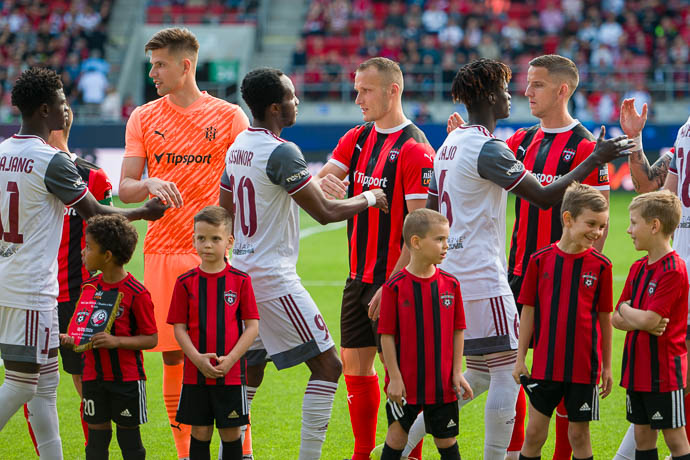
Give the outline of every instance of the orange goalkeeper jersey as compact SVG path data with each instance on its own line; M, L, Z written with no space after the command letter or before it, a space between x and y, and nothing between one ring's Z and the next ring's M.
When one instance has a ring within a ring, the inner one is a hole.
M226 152L238 134L248 128L249 120L239 106L214 97L204 92L200 98L187 108L182 108L171 103L167 95L135 109L127 123L125 157L145 157L149 176L173 182L177 185L184 203L182 208L170 208L162 219L149 223L144 245L144 254L183 254L195 252L192 245L193 217L204 206L218 204L220 179L224 169Z

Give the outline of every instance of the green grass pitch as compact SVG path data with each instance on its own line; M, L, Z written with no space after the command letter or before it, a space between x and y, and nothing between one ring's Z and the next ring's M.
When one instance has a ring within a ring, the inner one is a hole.
M279 373L269 364L264 382L257 393L252 409L254 450L256 459L296 459L298 454L301 416L301 401L309 373L303 365ZM298 271L304 283L321 309L335 341L339 343L339 310L343 285L348 273L346 236L343 225L334 225L321 232L302 238ZM628 425L625 419L625 392L618 384L624 334L615 330L613 350L614 389L611 395L600 403L601 421L592 423L591 428L593 448L596 458L612 458ZM142 427L142 436L150 459L176 459L175 452L161 393L162 366L159 353L145 353L147 379L149 422ZM614 302L618 298L631 263L644 254L636 252L625 230L628 224L627 206L634 195L622 192L612 193L610 230L604 253L614 262ZM62 373L58 396L58 406L65 459L84 459L83 440L78 410L79 400L69 375ZM345 386L341 378L322 456L326 460L341 460L351 455L353 440L348 415ZM462 410L458 440L462 457L469 460L481 459L484 433L483 410L485 396L481 396ZM4 459L29 459L35 457L21 411L10 420L0 436L0 457ZM137 222L141 237L137 252L128 268L138 279L143 280L143 258L141 254L145 223ZM387 430L382 398L378 422L377 443L383 442ZM424 459L439 459L431 438L427 437L424 449ZM552 433L543 451L543 459L551 458L553 447L553 422ZM319 227L317 223L302 213L301 228ZM122 459L114 436L111 445L111 459ZM513 220L511 198L507 220L509 236ZM660 442L660 457L669 454L664 444ZM377 361L377 369L382 382L383 368ZM216 449L219 437L215 434L212 448Z

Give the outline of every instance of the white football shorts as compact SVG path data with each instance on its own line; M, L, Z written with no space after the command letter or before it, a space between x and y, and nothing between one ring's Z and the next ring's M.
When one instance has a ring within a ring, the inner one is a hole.
M0 306L0 356L3 360L47 364L49 350L59 346L59 332L57 308L50 310L31 310Z
M492 298L463 301L467 328L464 333L464 355L483 355L510 350L516 350L518 346L519 324L519 317L513 295L509 294Z
M306 289L296 282L290 293L279 298L257 303L260 318L259 325L259 335L248 351L248 365L257 364L267 354L279 370L291 367L304 362L326 351L335 345L324 319L315 303Z

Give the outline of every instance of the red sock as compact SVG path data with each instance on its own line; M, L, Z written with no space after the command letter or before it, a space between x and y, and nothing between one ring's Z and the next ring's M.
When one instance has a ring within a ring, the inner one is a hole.
M376 436L377 417L380 401L380 392L378 376L359 376L345 375L345 379L347 390L348 405L353 433L355 440L352 460L369 460L369 455L375 446Z
M423 442L423 438L417 445L410 453L407 458L411 458L415 459L420 460L422 459L422 452Z
M85 447L88 443L88 425L84 420L84 408L83 399L80 405L80 418L84 436L85 442Z
M37 442L31 424L29 420L29 413L27 404L24 404L23 409L24 407L24 414L27 424L27 425L31 440L33 444L36 453L40 458L39 450L38 452Z
M556 409L556 439L553 460L571 460L572 450L568 436L568 426L569 424L567 416L567 410L565 407L563 400L561 401Z
M520 388L516 405L516 410L515 421L512 436L507 451L520 451L524 442L525 432L525 425L526 405L527 405L524 391L522 387Z

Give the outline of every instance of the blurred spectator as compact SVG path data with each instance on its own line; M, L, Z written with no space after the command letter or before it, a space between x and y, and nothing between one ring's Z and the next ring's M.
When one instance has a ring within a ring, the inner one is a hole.
M636 84L635 89L627 92L624 94L623 99L634 98L635 100L634 105L639 114L640 112L641 114L643 105L646 103L650 111L652 109L651 96L647 90L643 81L638 81Z
M430 6L425 9L422 15L422 23L427 33L438 33L445 25L447 21L447 15L443 8L441 0L431 0Z
M549 2L546 8L540 12L539 17L542 30L548 34L558 34L563 27L565 22L563 12L551 2Z
M613 47L618 47L619 39L623 33L623 29L619 23L616 20L615 14L611 12L606 12L606 21L600 26L597 38L599 43Z
M103 119L109 121L120 121L122 117L122 102L121 97L116 88L112 86L108 86L106 94L100 107L100 114Z
M443 46L457 47L463 39L464 34L462 30L454 18L451 17L446 24L440 31L438 37L439 43Z
M416 124L424 124L431 123L433 120L429 109L426 103L422 102L413 108L413 122Z
M110 66L107 61L102 58L99 50L95 49L91 51L89 58L83 61L81 65L81 72L95 71L100 72L104 75L108 74Z
M294 50L292 56L291 65L293 69L302 67L306 66L307 60L306 45L304 40L300 38L297 42Z
M405 28L405 20L403 4L399 1L392 1L390 5L389 10L384 23L385 27L392 26L397 29L401 30Z
M132 96L128 95L125 99L122 104L122 118L123 120L127 120L136 107Z
M100 70L92 69L84 72L80 77L77 86L80 93L82 102L89 104L101 104L105 97L105 92L108 86L108 81L104 74Z

